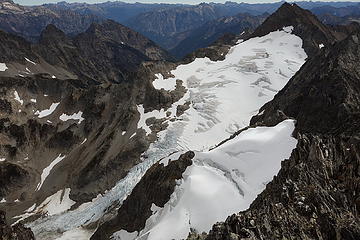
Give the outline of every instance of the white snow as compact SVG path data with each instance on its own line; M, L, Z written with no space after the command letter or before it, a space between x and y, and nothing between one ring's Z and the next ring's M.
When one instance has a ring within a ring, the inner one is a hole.
M0 72L3 71L7 70L8 68L5 63L0 63Z
M66 211L70 209L72 205L73 205L77 202L75 202L69 198L70 190L70 188L66 188L65 190L60 190L56 193L50 196L44 201L39 206L36 210L38 212L40 211L49 215L53 215L61 213Z
M16 203L21 201L19 199L15 199L14 202Z
M163 75L161 74L155 74L156 78L153 82L153 86L157 89L162 89L166 90L171 91L176 89L176 78L174 78L164 79Z
M35 203L30 207L24 212L30 213L33 212L36 208L36 203Z
M119 230L121 231L116 232L112 235L112 239L127 240L132 240L136 238L138 234L138 232L137 231L133 232L130 233L124 230Z
M185 153L181 151L180 152L176 152L171 154L167 157L163 158L160 162L159 160L159 163L165 165L163 166L167 166L168 165L170 161L178 160L181 154Z
M46 109L41 111L38 110L33 114L38 115L39 118L42 118L50 115L55 111L57 107L60 103L60 102L58 103L52 103L50 107L48 108L50 109Z
M26 61L32 63L30 64L36 65L36 63L27 58L25 58Z
M191 63L179 66L170 73L175 77L163 81L161 75L157 75L158 81L163 82L168 81L174 83L175 79L180 79L188 90L184 97L170 109L172 118L176 112L176 106L190 101L190 108L174 122L169 122L169 128L177 128L176 132L180 132L177 141L177 150L191 149L196 150L204 150L215 145L238 130L248 126L251 117L257 114L261 106L272 99L277 92L283 88L288 81L304 63L307 56L302 47L302 39L290 32L294 28L290 26L262 37L255 38L242 42L231 48L224 61L212 61L207 58L198 58ZM154 111L147 117L144 113L138 125L146 129L144 125L146 118L159 114L162 118L166 112ZM166 85L153 85L160 89ZM141 114L143 109L138 108Z
M169 202L165 204L164 208L152 208L153 214L147 221L145 229L139 235L140 239L154 240L185 239L192 228L199 232L208 232L214 223L225 220L228 215L247 209L258 194L264 190L266 185L278 172L281 166L281 161L289 157L297 142L291 135L295 127L293 120L286 120L274 127L259 127L246 130L233 139L220 146L208 152L198 152L195 157L193 165L187 168L183 175L182 181L178 185Z
M122 131L122 135L125 135L126 133L126 131Z
M319 47L321 50L324 46L325 45L321 43L320 45L319 43Z
M80 145L84 144L87 140L87 138L85 138L80 144Z
M55 79L57 77L54 75L52 75L52 78Z
M65 157L65 155L63 156L62 157L60 153L57 157L51 162L49 166L44 169L43 170L41 176L41 180L36 189L36 191L40 189L42 186L46 178L47 178L51 171L53 167L63 160Z
M55 216L39 219L28 224L39 239L53 232L59 232L69 231L85 224L93 223L102 218L108 207L114 204L119 207L144 174L155 162L168 156L172 153L190 150L206 151L228 137L234 132L248 125L251 117L258 114L260 107L271 99L280 90L302 65L305 61L306 55L302 48L302 39L290 33L291 27L284 30L273 32L263 37L255 38L242 42L231 48L224 61L214 62L206 58L197 59L193 62L185 65L181 65L171 72L175 79L182 80L184 85L188 90L185 96L165 111L154 111L150 114L141 113L139 127L149 130L145 125L145 120L153 115L163 118L164 114L169 125L167 129L158 133L158 138L145 153L139 164L133 167L126 177L122 179L110 190L101 197L74 210ZM191 103L190 108L180 117L176 117L176 107L187 102ZM203 171L210 174L215 170L220 171L219 169L212 169L209 162L200 160L202 155L197 154L197 162L208 165ZM170 116L166 117L166 112L170 112ZM139 113L142 108L138 106ZM220 174L217 179L222 179Z
M6 160L6 158L0 158L0 162L2 162Z
M78 124L79 124L85 119L82 116L83 112L81 111L77 112L79 113L75 113L71 115L63 114L58 118L63 121L74 120L78 120Z
M134 137L136 134L136 132L134 133L130 136L130 139Z
M20 98L20 97L17 91L15 89L14 94L14 99L20 103L22 106L24 101Z
M0 202L1 203L6 203L6 199L4 197Z
M147 127L146 120L152 117L154 117L158 119L162 118L166 116L165 113L164 109L159 110L161 111L155 110L154 110L151 112L144 113L144 109L143 105L138 105L137 107L140 114L140 119L138 122L137 127L138 129L142 128L147 132L145 133L149 134L152 132L149 126L148 125Z
M35 99L30 99L31 102L36 103L38 101Z
M92 236L92 232L83 228L79 227L79 228L74 229L63 233L61 237L60 237L55 240L88 240Z

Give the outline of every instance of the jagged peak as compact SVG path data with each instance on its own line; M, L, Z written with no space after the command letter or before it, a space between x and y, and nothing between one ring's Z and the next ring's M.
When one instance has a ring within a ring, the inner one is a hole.
M312 56L318 54L320 50L319 45L328 45L332 44L338 40L336 37L334 32L327 26L322 23L317 17L307 10L303 9L294 3L290 4L290 3L285 2L272 14L259 26L249 38L262 36L266 35L271 32L283 29L285 27L290 26L294 27L293 33L303 39L303 46L308 56Z
M54 25L52 24L50 24L46 26L46 27L41 33L40 38L40 42L44 43L48 41L61 40L65 40L67 37L65 33Z

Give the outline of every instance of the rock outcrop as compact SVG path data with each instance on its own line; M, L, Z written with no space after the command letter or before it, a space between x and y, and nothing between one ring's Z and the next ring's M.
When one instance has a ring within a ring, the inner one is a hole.
M0 239L3 240L35 240L34 234L32 233L30 229L25 227L21 224L17 224L13 226L9 226L6 221L6 216L5 212L1 211L0 212Z

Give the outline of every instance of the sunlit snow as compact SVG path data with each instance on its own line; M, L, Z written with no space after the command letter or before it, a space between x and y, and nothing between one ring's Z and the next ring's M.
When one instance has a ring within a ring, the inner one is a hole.
M14 94L14 99L20 103L22 106L24 101L20 98L20 97L17 91L15 89Z
M59 154L58 157L57 157L51 162L49 166L44 169L43 170L41 176L41 180L39 184L37 186L36 190L39 190L42 186L44 182L50 173L53 167L63 160L65 157L66 156L61 156L61 154Z
M57 107L60 103L60 102L58 103L52 103L50 107L48 108L50 109L46 109L41 111L38 110L33 114L38 115L39 118L42 118L50 115L55 111Z
M3 71L7 70L8 68L5 63L0 63L0 72Z
M162 208L155 209L152 216L148 220L145 228L139 235L140 239L157 240L180 239L186 238L192 228L199 232L208 232L216 221L223 221L231 214L247 209L258 194L264 190L265 186L281 168L281 161L289 157L292 151L296 146L297 140L291 136L294 128L294 120L286 120L274 127L259 127L245 130L236 137L217 148L208 152L197 152L194 160L194 164L186 169L183 175L183 180L178 185L169 202Z
M36 65L36 63L27 58L25 58L26 61L32 63L30 64Z
M75 113L71 115L63 114L58 118L63 121L74 120L78 120L78 124L79 124L85 119L82 116L83 112L81 111L77 112L79 113Z

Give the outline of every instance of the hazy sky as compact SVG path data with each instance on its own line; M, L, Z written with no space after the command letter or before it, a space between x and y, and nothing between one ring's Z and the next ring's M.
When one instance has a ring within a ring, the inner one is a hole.
M156 2L177 3L196 4L202 2L224 2L227 0L214 0L210 1L202 0L124 0L124 2L148 2L146 3L152 2L150 3ZM63 0L12 0L15 2L24 5L37 5L45 3L54 3L62 1ZM238 2L258 3L261 2L277 2L281 0L243 0L235 1L237 0L233 0L231 1ZM94 3L105 2L108 0L65 0L68 2L81 2ZM319 0L322 1L349 1L347 0ZM355 2L357 1L355 0L351 0Z

